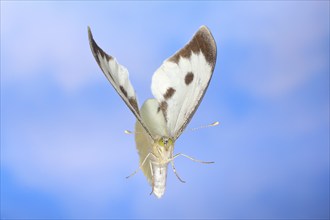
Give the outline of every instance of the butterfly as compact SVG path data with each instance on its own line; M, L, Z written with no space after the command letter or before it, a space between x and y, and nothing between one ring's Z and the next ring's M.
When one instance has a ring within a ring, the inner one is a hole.
M187 126L197 109L208 87L215 67L217 54L216 43L209 29L205 26L201 26L191 39L185 46L163 62L153 75L151 87L152 93L155 98L146 100L140 110L139 108L136 93L129 79L128 70L123 66L119 64L115 58L107 54L98 46L94 40L90 27L88 27L88 32L90 47L96 61L106 77L137 119L135 127L135 139L136 145L140 159L140 168L143 172L152 188L152 192L156 197L161 198L164 194L166 185L167 169L169 163L171 163L174 172L181 181L184 182L177 174L174 165L174 159L181 155L194 160L193 158L183 154L178 154L174 155L174 144Z

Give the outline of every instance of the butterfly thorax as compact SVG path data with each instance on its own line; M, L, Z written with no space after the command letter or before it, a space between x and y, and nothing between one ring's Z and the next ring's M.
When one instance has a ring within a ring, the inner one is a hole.
M174 147L174 143L172 139L167 137L162 137L160 138L155 140L152 150L153 155L155 160L152 162L155 164L162 165L166 165L171 161L173 154Z

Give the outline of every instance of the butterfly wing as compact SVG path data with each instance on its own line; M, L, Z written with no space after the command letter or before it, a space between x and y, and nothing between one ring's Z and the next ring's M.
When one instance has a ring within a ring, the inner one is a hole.
M154 96L159 101L159 111L162 111L166 121L169 134L175 141L181 134L191 119L198 107L207 89L215 67L216 59L216 43L211 33L206 26L202 26L193 37L188 44L177 52L171 57L167 59L153 75L151 88Z
M128 70L117 62L116 59L104 52L96 43L93 38L90 28L88 26L88 33L90 46L95 59L106 77L117 92L141 124L146 131L148 135L152 137L151 133L149 131L144 123L143 124L138 106L137 98L133 87L129 79Z

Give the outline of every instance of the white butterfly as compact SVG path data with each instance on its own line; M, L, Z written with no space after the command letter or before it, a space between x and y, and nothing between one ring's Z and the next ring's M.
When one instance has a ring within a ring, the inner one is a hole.
M162 197L165 191L166 180L168 163L171 162L174 171L178 178L182 181L176 173L173 160L178 156L182 155L191 159L189 156L182 154L173 155L174 144L188 124L198 107L206 91L213 73L216 61L216 43L210 31L206 26L202 26L193 37L190 42L172 56L163 62L159 69L153 74L151 89L155 99L149 99L145 101L140 110L139 109L136 95L129 79L129 75L127 69L118 63L115 58L105 53L96 43L93 38L90 28L88 26L89 41L92 52L98 64L109 81L136 117L137 121L135 127L135 137L136 145L140 158L140 167L152 187L152 191L158 198Z

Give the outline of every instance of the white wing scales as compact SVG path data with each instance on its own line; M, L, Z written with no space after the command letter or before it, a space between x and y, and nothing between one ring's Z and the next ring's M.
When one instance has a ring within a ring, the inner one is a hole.
M149 135L152 137L148 129L143 122L140 115L137 99L135 92L129 78L128 70L117 62L116 59L104 52L96 43L93 38L90 28L88 26L88 33L90 46L95 59L106 77L111 84L126 104L133 113L137 119L141 124Z
M216 61L216 45L213 37L207 27L202 26L187 45L165 61L159 69L153 75L151 88L153 94L160 104L160 109L163 113L167 124L167 129L170 136L176 140L180 135L191 119L198 107L204 95L212 76Z

